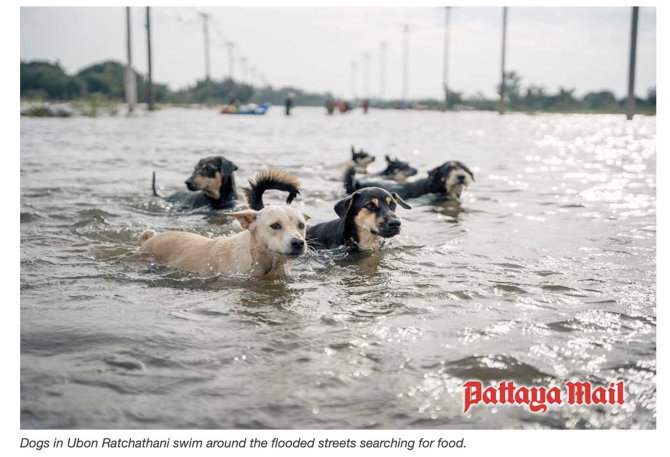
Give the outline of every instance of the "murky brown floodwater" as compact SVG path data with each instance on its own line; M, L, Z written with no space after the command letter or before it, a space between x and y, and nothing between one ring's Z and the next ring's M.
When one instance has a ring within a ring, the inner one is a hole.
M322 109L299 108L287 119L276 106L264 117L223 117L204 110L171 109L133 118L21 119L21 426L25 428L654 428L656 422L655 117L639 117L628 123L621 116L411 112L390 111L327 117ZM256 171L271 164L298 175L305 189L297 204L317 222L333 218L332 205L343 195L339 165L348 157L349 144L361 145L382 160L384 152L409 158L422 172L449 159L460 159L475 170L476 183L464 193L462 208L412 199L413 211L399 210L404 232L372 256L323 251L294 261L287 281L195 277L151 263L132 254L143 229L188 230L212 236L236 233L240 227L221 214L177 215L150 194L150 176L154 168L164 193L180 188L199 157L220 153L239 165L238 188ZM463 416L462 382L472 378L561 385L570 378L605 383L618 378L626 382L626 404L615 407L559 407L539 415L517 407L474 407Z

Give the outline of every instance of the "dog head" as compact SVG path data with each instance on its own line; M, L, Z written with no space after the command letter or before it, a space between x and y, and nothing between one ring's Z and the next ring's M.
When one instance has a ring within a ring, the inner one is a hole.
M365 167L374 161L375 161L375 157L366 152L361 149L357 152L352 144L351 149L352 158L351 159L354 163L356 167Z
M306 220L310 218L298 210L288 206L272 205L257 211L250 209L226 214L235 218L240 222L243 229L249 230L262 247L273 253L289 257L296 257L304 254L306 247L305 237L306 231Z
M385 159L387 163L387 168L381 173L386 176L391 176L397 180L404 180L409 177L416 175L418 171L409 164L408 162L397 159L398 158L393 159L386 154Z
M375 237L390 238L400 233L401 221L395 213L397 205L407 209L412 208L397 195L377 187L361 188L337 203L334 208L338 216L346 222L352 223L358 233L359 243L364 239L369 239L371 235ZM367 246L359 246L364 250Z
M436 192L445 193L451 198L458 200L464 188L470 185L474 180L473 173L462 162L456 161L448 161L442 165L428 172L429 177L433 179L433 187Z
M215 199L219 199L220 195L220 190L224 181L232 179L233 172L239 168L232 162L221 156L214 156L201 159L197 164L192 174L185 182L188 189L192 191L201 190L205 192L208 196Z

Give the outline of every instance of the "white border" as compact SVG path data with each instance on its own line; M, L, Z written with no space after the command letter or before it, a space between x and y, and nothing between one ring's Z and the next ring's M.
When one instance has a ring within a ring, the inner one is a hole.
M37 2L4 2L1 7L2 34L5 52L1 74L3 143L1 172L4 185L2 199L5 223L0 226L3 252L1 268L4 313L1 332L4 368L1 380L2 410L0 417L0 452L4 455L14 455L18 452L20 438L43 439L73 436L91 439L107 436L121 438L168 438L229 439L255 436L267 439L277 436L285 438L374 439L397 437L408 439L448 437L465 437L467 448L463 450L412 451L423 455L453 453L473 455L582 455L594 451L599 455L610 453L619 456L640 454L659 455L661 449L667 448L661 438L667 429L666 415L667 407L666 383L667 334L657 329L657 429L652 431L475 431L471 430L417 431L412 430L398 431L337 430L325 431L256 431L234 430L208 431L173 430L153 431L134 430L94 431L21 431L19 419L20 402L19 389L19 329L19 265L20 261L19 200L19 134L18 97L20 52L19 45L20 6L58 6L60 2ZM249 0L224 2L200 1L201 6L440 6L448 2L424 0L412 5L408 0L369 0L364 2L345 0L314 3L303 0L268 1ZM664 179L657 179L657 278L667 278L668 244L663 235L667 233L667 186ZM638 1L639 6L655 6L657 10L657 81L669 81L668 64L668 6L657 2ZM665 88L659 90L657 177L664 177L668 168L668 142L666 130L668 97ZM657 322L666 328L668 290L665 281L657 281ZM111 455L114 451L80 451L51 449L43 451L19 451L23 455ZM629 1L608 0L587 2L557 1L541 6L631 6ZM540 6L520 1L489 1L483 2L448 1L453 6ZM194 455L194 450L125 450L123 455ZM248 449L242 452L219 450L201 450L208 455L256 455L263 452ZM95 2L69 1L67 6L92 6L125 5L129 3L116 1ZM272 455L312 455L315 450L271 450ZM141 3L133 1L133 5L177 6L174 2L149 1ZM318 455L341 455L342 450L318 450ZM383 451L385 455L407 455L408 451ZM378 454L358 449L346 453L373 455Z

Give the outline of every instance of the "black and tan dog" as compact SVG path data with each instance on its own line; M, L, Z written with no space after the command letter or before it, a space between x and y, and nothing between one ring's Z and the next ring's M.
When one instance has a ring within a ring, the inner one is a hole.
M355 180L355 170L353 166L347 168L344 178L346 193L353 193L359 189L373 186L382 188L395 193L404 199L415 198L427 194L437 194L444 195L449 199L458 200L464 188L471 184L474 180L473 173L462 163L458 161L448 161L428 172L428 177L405 183L401 183L388 180L384 181L364 180Z
M382 188L361 188L337 203L334 208L338 219L312 226L307 229L307 242L310 247L324 249L345 246L357 251L370 251L379 248L385 238L393 237L400 232L401 222L395 213L397 204L407 209L412 209L396 194L392 194Z
M360 148L357 152L352 144L351 149L351 161L357 173L367 173L367 166L371 163L375 161L375 157L361 149Z
M404 182L409 177L416 175L418 171L407 162L396 158L392 158L388 155L385 155L385 159L387 163L387 167L382 171L373 175L381 177L385 179L391 179L400 182Z
M155 171L152 178L152 189L155 196L174 204L183 212L200 208L221 209L234 207L237 196L233 172L239 168L233 163L221 156L202 158L197 164L192 174L185 182L189 191L179 191L167 197L162 197L157 193L155 183Z

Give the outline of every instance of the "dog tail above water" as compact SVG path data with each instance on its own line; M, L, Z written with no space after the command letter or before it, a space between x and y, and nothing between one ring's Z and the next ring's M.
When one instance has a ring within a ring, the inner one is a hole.
M153 171L152 176L152 187L153 195L157 197L162 198L157 192L155 182L156 182L155 171Z
M354 192L359 189L358 183L355 178L356 171L354 166L348 166L345 171L344 176L344 183L347 194L350 194Z
M244 189L246 199L250 208L257 211L262 209L264 205L262 198L265 191L271 189L289 192L285 203L290 204L300 192L300 184L297 178L286 172L274 169L269 169L257 173L253 178L249 179L250 187Z

